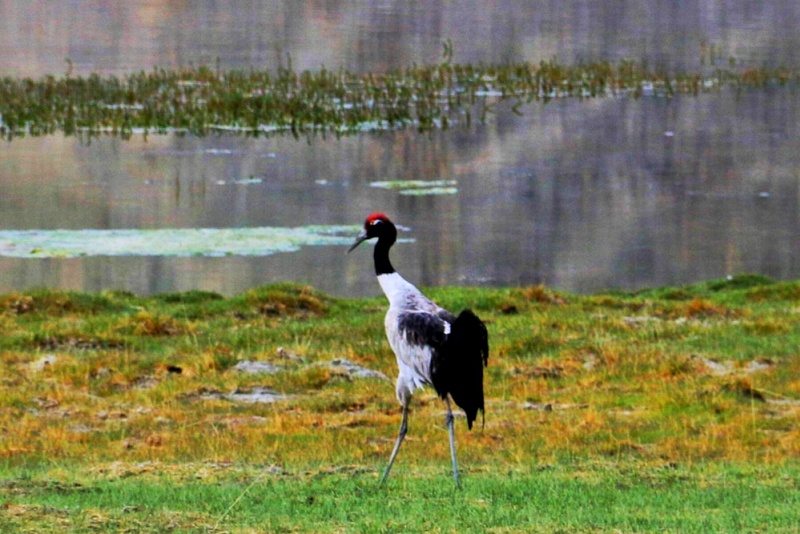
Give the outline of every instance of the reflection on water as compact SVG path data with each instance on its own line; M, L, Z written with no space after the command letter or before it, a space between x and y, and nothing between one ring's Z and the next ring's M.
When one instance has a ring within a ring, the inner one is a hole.
M792 93L751 93L693 98L624 100L566 101L529 108L523 118L501 111L491 124L470 131L454 130L427 135L404 132L302 143L289 139L151 137L147 142L101 138L88 146L60 137L25 139L8 144L0 157L3 178L0 188L0 225L4 228L150 228L300 226L323 224L359 224L370 211L383 210L410 229L416 243L399 245L393 253L398 269L419 284L546 284L579 291L676 283L744 272L758 272L780 278L800 276L797 170L800 166L797 98ZM344 256L345 247L331 246L262 258L170 258L0 259L0 289L7 290L41 285L91 289L126 288L142 293L197 288L234 293L263 282L287 279L305 281L338 295L375 294L367 249ZM370 187L375 180L444 180L458 183L457 195L402 196L399 190Z
M655 66L696 70L702 62L735 60L750 66L800 65L800 5L792 0L774 0L769 2L701 0L674 2L659 0L622 0L611 2L560 0L475 2L470 0L362 0L351 2L324 0L238 0L235 5L209 0L186 2L79 0L56 2L40 0L4 0L0 20L0 73L18 76L36 76L66 72L65 58L72 60L74 74L126 72L221 62L222 68L274 68L290 54L296 69L344 68L357 72L377 72L439 60L445 38L454 41L458 63L499 63L556 58L566 64L603 60L642 59Z
M393 252L394 265L416 284L544 284L581 291L678 283L753 271L779 278L800 277L798 170L800 166L798 95L786 90L673 98L570 100L524 108L522 118L500 108L487 125L422 135L409 131L313 140L159 136L126 141L102 137L88 145L58 136L16 140L0 149L0 228L11 229L286 227L359 224L370 211L381 210L411 229L414 244L399 244ZM63 57L73 59L76 73L111 72L213 62L217 56L224 67L272 67L289 52L296 68L343 67L358 71L377 71L438 59L444 37L455 41L457 61L537 60L554 56L565 62L630 57L668 66L699 68L734 56L742 63L800 65L800 8L792 2L615 2L472 3L448 2L238 2L236 10L217 2L170 3L156 2L10 2L4 3L0 26L0 74L27 75L64 72ZM377 294L367 248L345 256L346 246L328 246L259 258L99 257L39 260L0 258L0 292L42 286L92 290L127 289L140 293L201 289L231 294L274 280L301 280L338 295ZM372 183L404 180L455 184L455 194L407 195L401 189L372 187Z

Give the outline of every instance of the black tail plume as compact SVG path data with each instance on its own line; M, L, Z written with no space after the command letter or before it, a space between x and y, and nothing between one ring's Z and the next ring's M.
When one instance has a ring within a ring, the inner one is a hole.
M463 409L466 415L469 429L471 429L479 410L484 413L483 374L483 367L487 366L489 353L488 333L484 324L472 311L467 309L461 312L451 326L451 330L445 342L433 356L431 364L431 372L433 385L438 395L444 400L449 393L457 406Z

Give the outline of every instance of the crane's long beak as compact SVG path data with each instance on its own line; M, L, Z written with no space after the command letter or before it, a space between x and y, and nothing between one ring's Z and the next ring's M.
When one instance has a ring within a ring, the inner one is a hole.
M347 253L351 252L353 250L364 241L368 239L368 237L366 232L367 231L362 229L362 230L358 235L355 241L352 246L348 249Z

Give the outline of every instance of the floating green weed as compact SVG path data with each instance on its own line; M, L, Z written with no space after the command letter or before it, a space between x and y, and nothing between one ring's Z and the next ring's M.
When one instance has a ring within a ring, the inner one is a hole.
M176 132L204 135L214 132L235 132L254 136L287 133L297 136L317 133L338 135L413 126L422 131L484 119L490 108L488 100L513 100L513 111L519 113L523 104L567 97L652 96L695 95L729 86L737 89L797 85L800 75L796 69L717 69L707 75L698 73L670 73L631 61L562 65L555 60L501 65L455 64L448 55L441 64L411 67L382 74L355 74L343 69L295 72L290 65L281 67L275 72L253 70L220 71L206 67L140 72L121 77L93 74L86 77L48 76L37 79L0 78L0 135L8 139L21 135L45 135L59 132L91 136L106 133L121 135Z
M396 190L402 195L418 196L433 195L442 195L455 194L458 192L456 180L434 180L430 181L416 180L395 180L391 181L378 181L369 183L371 187L392 190Z
M297 251L301 246L344 245L352 243L352 237L359 229L355 226L309 226L294 228L264 227L253 228L139 229L97 230L93 229L71 230L0 230L0 256L27 258L134 255L139 256L223 256L230 255L263 256L281 252ZM9 302L10 306L25 307L24 303Z
M448 195L457 194L458 190L456 187L431 187L429 188L416 188L400 190L398 194L409 196L418 196L441 195Z
M377 181L369 183L371 187L394 190L438 188L454 186L458 183L454 180L434 180L430 181L420 180L393 180L389 181Z

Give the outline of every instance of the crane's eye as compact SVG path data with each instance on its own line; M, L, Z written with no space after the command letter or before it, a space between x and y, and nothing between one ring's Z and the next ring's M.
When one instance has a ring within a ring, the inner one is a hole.
M370 221L370 225L372 225L373 226L383 222L383 221L379 219L375 219L375 220Z

